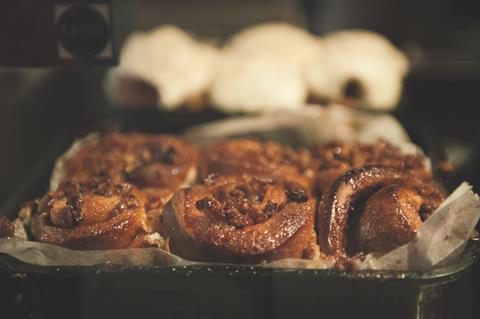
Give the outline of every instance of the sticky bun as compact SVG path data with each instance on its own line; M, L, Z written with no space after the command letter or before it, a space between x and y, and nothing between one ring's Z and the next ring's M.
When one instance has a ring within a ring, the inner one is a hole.
M55 190L61 182L72 179L81 183L94 179L102 179L107 178L116 183L131 183L143 191L150 197L161 198L165 203L179 187L190 185L196 178L197 153L195 148L183 139L169 135L152 135L137 133L127 133L114 132L99 136L94 136L76 145L56 163L51 182L51 190Z
M419 154L405 154L398 147L381 140L374 143L347 143L333 142L323 145L317 145L312 148L312 155L316 162L316 187L320 196L330 184L336 179L351 169L365 166L376 165L391 167L412 171L420 177L427 179L431 179L431 172L427 167L425 157Z
M129 184L115 184L108 180L97 182L91 181L85 184L80 184L74 181L68 181L61 184L56 191L51 191L37 201L32 201L29 207L31 215L31 233L34 239L38 241L62 246L74 249L88 250L154 246L158 244L161 214L163 213L163 205L161 201L152 202L140 191L135 187Z
M283 146L277 143L269 141L264 142L254 139L244 138L217 142L204 147L201 152L200 171L201 176L204 178L211 174L224 175L239 175L244 174L270 176L276 179L286 180L300 185L306 189L312 187L314 179L313 162L309 151L305 149L299 149L295 150L287 146Z
M163 219L166 232L170 238L170 248L172 252L190 260L248 263L256 263L286 258L310 258L314 256L316 247L316 235L314 229L314 220L315 200L308 191L296 184L274 181L268 178L254 177L247 175L225 176L208 179L204 183L178 191L166 207Z
M370 166L351 170L338 178L327 188L320 201L318 209L318 232L320 248L323 253L335 257L346 257L371 252L387 252L410 241L424 221L430 216L445 198L445 192L438 186L415 176L405 170L389 167Z

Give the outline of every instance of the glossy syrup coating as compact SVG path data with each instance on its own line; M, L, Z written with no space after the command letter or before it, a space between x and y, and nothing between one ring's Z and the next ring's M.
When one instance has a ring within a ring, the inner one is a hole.
M443 190L430 182L418 178L404 170L388 167L368 166L363 168L351 170L337 179L327 188L320 201L318 209L318 232L320 248L325 254L336 257L347 257L352 247L364 253L372 251L388 251L412 239L422 220L428 218L446 197Z
M48 193L40 199L31 203L30 209L32 214L31 231L33 238L38 241L62 246L75 249L89 250L94 249L114 249L130 247L141 247L149 244L142 240L145 236L158 230L160 217L163 210L161 203L155 203L153 210L145 195L132 185L128 184L115 184L108 180L91 182L85 184L80 184L74 181L63 182L56 191Z
M170 237L170 246L173 252L185 258L195 260L247 263L255 263L285 258L307 258L314 253L316 237L314 230L314 220L315 200L308 192L297 185L275 182L267 178L238 175L236 176L223 176L211 179L203 184L180 190L166 207L163 222Z
M248 138L241 139L225 140L208 145L201 150L200 171L201 178L206 178L209 174L226 175L240 175L244 174L270 176L276 179L291 181L304 187L309 189L312 187L314 178L313 163L310 153L306 148L295 149L270 141L263 142L256 139Z
M112 132L101 136L87 139L80 148L61 161L57 165L53 174L54 184L68 180L74 180L81 183L87 182L92 179L109 179L115 183L130 183L145 191L148 196L166 201L170 198L177 189L185 185L189 185L196 178L197 153L196 149L186 141L181 138L170 135L153 135L137 133L128 133Z
M351 169L374 165L398 168L414 172L420 177L427 179L431 179L432 175L426 164L426 158L419 154L405 154L396 146L382 140L372 143L357 143L337 142L333 141L323 145L316 145L311 149L312 155L316 163L316 185L318 193L321 195L330 184L339 177Z
M413 239L416 233L422 225L422 217L419 212L420 212L425 201L416 188L402 184L392 184L382 188L371 196L367 200L360 214L355 236L357 246L360 251L371 252L369 251L384 252L389 251L406 243Z

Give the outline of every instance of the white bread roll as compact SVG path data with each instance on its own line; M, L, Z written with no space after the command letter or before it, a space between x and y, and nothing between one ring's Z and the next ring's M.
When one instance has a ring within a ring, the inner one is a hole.
M172 109L184 105L188 100L199 96L205 93L210 85L213 77L214 65L217 59L218 49L213 46L199 42L177 27L166 25L147 33L141 32L133 33L127 40L122 49L120 57L120 70L126 75L142 79L157 89L159 97L159 105Z
M252 26L242 30L229 39L223 48L222 62L219 64L210 93L211 102L220 109L229 112L266 112L285 109L292 110L304 107L308 93L308 88L305 81L304 69L311 61L320 59L319 43L316 37L300 27L284 23L265 23Z
M284 61L284 63L294 63L300 66L304 65L306 61L313 59L317 59L318 49L318 42L316 37L304 29L290 24L277 22L258 24L244 29L235 34L225 45L222 49L248 55L252 54L263 53L273 54Z
M409 67L407 57L382 35L364 30L347 30L330 33L321 38L323 49L323 70L329 82L325 83L317 81L308 81L315 95L324 96L340 102L345 99L345 89L348 83L359 86L356 88L352 88L357 96L358 102L370 108L376 109L391 110L397 105L401 95L404 77L408 71Z
M307 89L300 69L293 64L284 62L282 58L266 52L254 54L244 54L232 52L223 55L219 64L210 92L210 99L217 108L226 112L266 112L278 110L292 110L302 108L307 97Z

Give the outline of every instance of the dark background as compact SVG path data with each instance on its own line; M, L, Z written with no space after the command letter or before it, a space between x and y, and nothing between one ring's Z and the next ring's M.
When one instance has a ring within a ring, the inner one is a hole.
M409 131L413 140L424 146L435 145L441 148L456 167L456 181L467 180L480 192L480 128L478 115L480 88L480 2L471 0L427 0L423 1L403 0L346 0L302 1L284 0L256 1L186 0L174 1L119 1L112 1L114 24L113 34L117 50L131 30L145 30L164 23L176 24L201 37L220 41L241 27L264 21L281 20L304 26L318 34L342 28L366 28L385 34L397 45L406 51L412 61L412 69L405 81L405 89L401 104L395 113ZM109 67L80 67L0 68L0 147L2 151L0 158L0 203L15 201L28 192L32 168L38 166L50 168L52 158L75 137L81 136L93 128L100 127L113 118L137 116L120 110L106 100L104 93L104 77ZM178 116L183 124L218 117L219 114L193 115L183 112L166 114L159 111L141 111L139 117L147 120L150 127L157 125L157 131L167 131L173 128L171 120ZM480 278L477 264L476 278L476 315L480 317L478 285ZM12 28L1 27L0 40L5 40L7 32L11 40ZM30 1L18 1L28 10ZM34 56L35 49L24 54Z

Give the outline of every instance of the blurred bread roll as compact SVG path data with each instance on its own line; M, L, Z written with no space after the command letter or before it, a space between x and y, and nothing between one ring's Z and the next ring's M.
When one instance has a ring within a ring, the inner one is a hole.
M156 104L171 109L184 106L198 110L208 104L227 113L248 112L260 113L281 110L299 110L309 102L332 102L358 107L386 110L391 110L397 106L401 96L403 81L409 67L406 56L382 35L364 30L347 30L334 32L321 36L317 36L300 27L284 23L271 22L256 25L243 29L231 37L221 49L198 41L177 27L166 25L149 32L136 32L127 39L120 56L120 66L111 76L110 94L119 104L136 106Z
M304 105L307 96L349 105L376 109L391 110L398 104L401 95L404 77L408 71L408 61L405 55L399 50L386 38L378 33L362 30L348 30L333 32L320 37L316 36L301 28L284 23L264 23L247 28L233 36L226 44L224 50L241 54L244 59L257 59L258 55L273 56L284 64L288 64L297 69L297 73L301 75L301 86L309 92L298 105ZM275 75L272 70L271 75L280 81L279 74ZM258 96L262 94L260 85L257 89ZM250 83L255 83L253 77Z
M300 27L285 23L275 22L269 22L255 25L244 29L235 34L224 46L224 50L236 52L246 55L264 53L273 54L277 57L283 60L284 63L293 63L302 66L308 61L314 59L318 59L319 49L319 43L317 38L312 34L306 30Z
M214 66L217 60L218 51L216 47L198 41L179 28L171 25L165 25L148 32L135 32L127 39L122 49L120 57L120 70L124 75L140 79L154 87L157 91L160 106L172 109L185 105L192 101L196 101L206 92L212 81Z
M279 110L294 110L303 107L307 94L307 90L300 70L295 65L287 63L279 56L265 52L256 54L246 55L234 52L223 54L210 90L209 98L217 108L225 112L265 112Z
M325 76L320 79L327 78L328 82L318 81L315 67L307 68L307 77L313 94L348 104L359 104L369 108L376 109L391 110L397 106L402 92L403 80L409 68L408 61L405 55L399 50L386 38L380 34L363 30L346 30L329 33L322 37L323 63L321 71L325 72Z
M222 50L223 55L215 76L210 93L210 98L214 105L224 111L237 112L267 112L273 110L285 109L292 110L302 108L305 104L308 93L308 88L305 81L304 68L311 60L319 60L319 43L314 36L302 28L284 23L265 23L252 26L240 31L227 41Z

